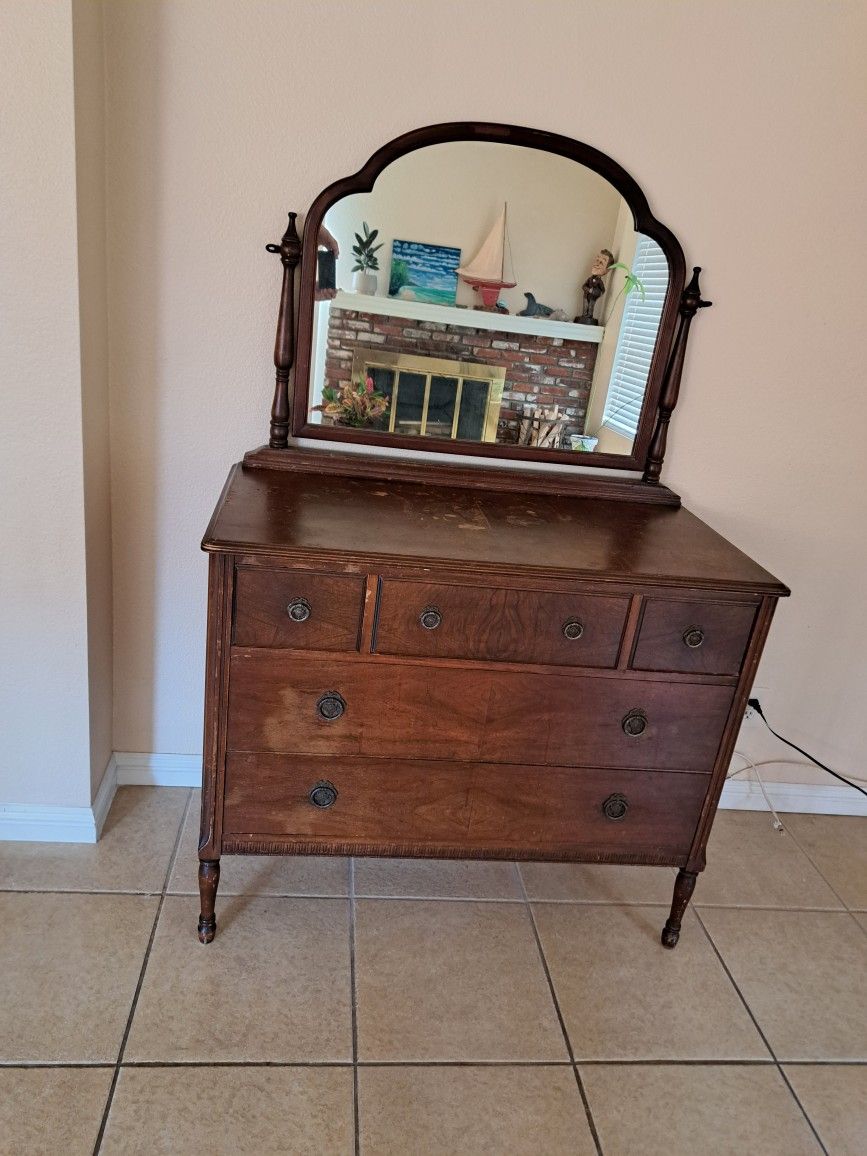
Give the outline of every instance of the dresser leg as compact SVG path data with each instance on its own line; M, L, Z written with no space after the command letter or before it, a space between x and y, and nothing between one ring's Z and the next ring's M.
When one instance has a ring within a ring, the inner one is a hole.
M679 939L682 919L693 892L697 877L697 873L686 871L682 869L678 871L670 914L662 932L661 941L664 947L671 949L675 947Z
M216 928L215 904L220 872L220 860L202 860L199 865L198 874L200 897L201 911L198 923L198 934L200 942L204 944L210 943L214 939Z

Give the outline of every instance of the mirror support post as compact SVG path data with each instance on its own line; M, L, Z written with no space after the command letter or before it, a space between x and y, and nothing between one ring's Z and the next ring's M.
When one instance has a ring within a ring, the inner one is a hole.
M294 293L295 271L300 260L301 244L295 225L297 214L290 211L288 225L280 243L266 245L267 252L279 254L283 268L283 276L274 353L274 362L276 370L275 390L271 413L269 447L275 449L288 448L289 410L288 381L294 358Z
M698 310L709 306L713 303L701 299L699 283L700 267L694 267L692 278L681 294L678 325L675 339L667 365L661 391L657 419L650 445L643 481L649 484L658 484L666 448L668 425L678 398L690 325Z

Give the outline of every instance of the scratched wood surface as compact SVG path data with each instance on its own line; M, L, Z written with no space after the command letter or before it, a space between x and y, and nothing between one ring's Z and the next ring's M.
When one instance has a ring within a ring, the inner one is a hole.
M584 576L607 581L634 581L787 594L785 585L685 509L602 501L555 495L506 493L345 477L250 469L235 466L202 544L206 550L240 553L315 554L375 562L378 558L417 562L434 567L457 563L481 571L546 573L550 576Z

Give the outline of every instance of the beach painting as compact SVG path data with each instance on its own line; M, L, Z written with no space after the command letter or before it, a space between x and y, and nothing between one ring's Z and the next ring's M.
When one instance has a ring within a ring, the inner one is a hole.
M458 279L457 268L460 263L461 249L395 239L392 244L392 255L389 288L389 296L399 299L444 305L455 305Z

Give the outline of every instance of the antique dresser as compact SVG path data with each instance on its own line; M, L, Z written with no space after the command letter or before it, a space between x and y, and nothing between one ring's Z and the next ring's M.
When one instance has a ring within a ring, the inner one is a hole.
M698 874L743 713L778 598L786 587L685 509L659 478L691 320L702 305L697 270L686 286L681 246L653 216L636 183L614 162L576 141L510 125L450 124L419 130L386 145L356 174L325 189L307 215L302 244L291 221L277 251L283 267L270 443L233 467L202 545L210 556L199 938L213 939L220 855L252 853L534 859L676 867L673 902L661 943L673 948ZM574 320L542 312L533 284L557 293L557 273L572 286ZM525 283L506 270L505 253L521 236L524 259L542 249ZM392 239L389 281L379 285L376 251ZM526 199L542 182L550 191L541 217ZM370 279L349 292L350 262Z

